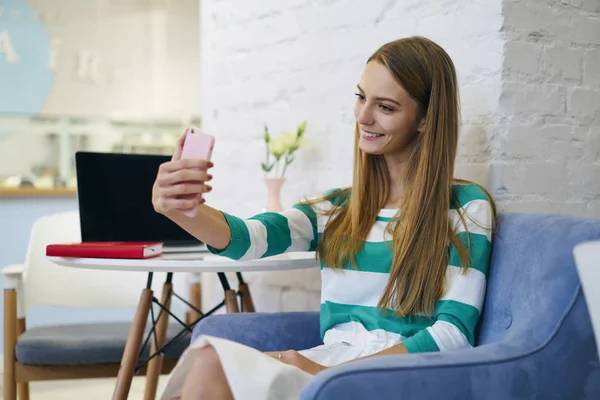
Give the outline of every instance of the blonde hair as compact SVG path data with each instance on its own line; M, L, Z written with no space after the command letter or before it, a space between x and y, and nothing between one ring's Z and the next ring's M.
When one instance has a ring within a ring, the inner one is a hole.
M452 200L452 184L469 182L454 179L454 166L457 149L459 125L459 105L457 79L453 62L442 48L426 38L412 37L387 43L376 51L367 61L377 61L386 67L397 81L419 104L421 116L426 116L424 129L416 137L409 154L403 184L406 189L405 200L400 210L401 216L396 223L387 225L392 237L393 259L388 283L377 307L392 309L402 316L417 312L431 313L436 302L443 294L449 255L448 244L455 245L464 272L468 269L470 243L464 244L459 240L450 223L449 211ZM390 192L390 176L383 156L367 154L358 148L359 132L356 124L355 131L353 182L351 188L342 189L309 203L313 205L335 198L338 205L325 214L331 215L318 246L318 255L325 267L340 268L350 262L356 269L355 256L362 247L380 210L384 205ZM495 210L491 196L488 195L494 214ZM465 223L464 216L459 213L461 220Z

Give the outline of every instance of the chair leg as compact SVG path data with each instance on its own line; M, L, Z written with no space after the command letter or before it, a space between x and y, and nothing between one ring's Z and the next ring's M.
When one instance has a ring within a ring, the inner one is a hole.
M18 400L30 400L29 391L29 382L18 382L17 384ZM26 318L19 318L17 322L17 338L26 331Z
M17 294L15 289L4 289L4 328L3 330L4 338L3 387L3 400L16 400L17 396L16 389L15 362L15 348L17 340Z
M113 400L126 400L128 396L138 359L150 308L152 304L153 294L151 289L146 288L142 292L126 344L120 367L117 378L117 382L113 396Z
M225 291L225 302L226 312L229 313L239 313L239 308L237 294L235 291L230 289Z
M156 396L158 381L162 368L164 356L163 354L159 354L149 361L146 376L146 382L145 387L144 400L154 400ZM158 346L160 348L165 344L167 335L169 314L163 310L156 324L156 331ZM165 308L170 310L172 285L171 283L164 283L161 299L161 303ZM157 350L155 341L151 339L151 348L150 355L154 354Z

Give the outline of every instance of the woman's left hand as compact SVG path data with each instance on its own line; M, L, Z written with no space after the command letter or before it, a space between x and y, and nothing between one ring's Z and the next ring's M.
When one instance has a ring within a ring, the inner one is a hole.
M266 354L278 360L287 364L295 366L312 375L316 374L327 368L327 367L314 362L311 360L303 356L295 350L287 350L289 351L275 352L266 352Z

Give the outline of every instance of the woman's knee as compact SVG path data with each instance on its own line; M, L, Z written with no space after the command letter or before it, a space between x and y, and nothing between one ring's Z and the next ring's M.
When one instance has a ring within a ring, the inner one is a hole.
M197 350L195 355L192 369L196 370L199 369L209 368L213 370L216 367L220 366L220 360L217 352L212 345L207 345L202 348Z

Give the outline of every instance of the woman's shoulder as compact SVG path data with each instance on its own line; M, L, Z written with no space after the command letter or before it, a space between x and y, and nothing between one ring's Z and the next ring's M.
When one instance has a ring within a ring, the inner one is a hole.
M452 197L451 208L462 208L472 201L481 200L489 202L491 198L488 192L480 185L471 181L457 180L452 186Z

